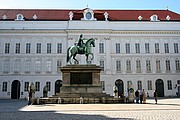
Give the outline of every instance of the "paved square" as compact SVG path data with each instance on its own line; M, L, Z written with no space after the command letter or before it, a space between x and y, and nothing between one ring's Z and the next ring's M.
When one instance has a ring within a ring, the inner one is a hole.
M64 120L180 120L180 98L162 98L158 100L158 104L154 104L154 99L147 99L147 104L93 104L55 104L37 105L33 105L27 106L27 101L23 100L0 100L0 120L57 120L55 119Z

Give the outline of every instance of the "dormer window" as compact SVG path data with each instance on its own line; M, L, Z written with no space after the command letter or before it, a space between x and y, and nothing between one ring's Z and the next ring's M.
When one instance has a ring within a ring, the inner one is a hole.
M94 18L94 13L92 9L88 8L84 10L83 14L83 18L80 19L82 20L96 20L98 19Z
M22 21L23 19L24 21L24 16L21 14L17 14L16 16L16 20Z
M170 16L168 14L166 17L166 20L170 20Z
M7 19L7 17L8 16L4 15L2 16L3 20Z
M33 18L35 21L37 19L37 15L34 15Z
M143 17L140 15L138 18L138 20L142 20Z
M150 21L159 21L158 18L158 16L157 15L153 15L150 17Z

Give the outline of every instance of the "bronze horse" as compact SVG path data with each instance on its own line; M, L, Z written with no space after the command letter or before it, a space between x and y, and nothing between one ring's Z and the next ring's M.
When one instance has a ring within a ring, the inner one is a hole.
M92 46L95 47L95 40L92 38L91 38L88 40L87 41L85 44L85 46L83 52L79 50L79 46L72 46L67 49L67 64L69 61L71 65L72 64L71 61L71 57L73 57L73 59L77 62L79 61L75 58L77 54L85 54L86 58L86 63L88 60L88 56L91 55L92 55L91 61L92 59L93 61L94 56L92 52L91 53L91 48Z

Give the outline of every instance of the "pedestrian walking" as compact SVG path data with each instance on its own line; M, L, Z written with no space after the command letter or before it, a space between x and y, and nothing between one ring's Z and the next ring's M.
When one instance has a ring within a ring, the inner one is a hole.
M143 103L146 103L146 93L144 89L143 90Z
M143 93L141 88L140 93L140 102L142 105L143 97Z
M157 94L157 90L155 90L154 93L155 104L157 104L157 99L158 95Z
M140 91L136 90L135 95L136 99L136 103L139 103L139 92Z

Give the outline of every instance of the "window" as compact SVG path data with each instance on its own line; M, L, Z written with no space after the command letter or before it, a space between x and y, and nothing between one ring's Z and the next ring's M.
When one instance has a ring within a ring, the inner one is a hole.
M178 43L174 43L174 53L179 53L178 47Z
M159 53L159 43L155 43L155 53Z
M159 21L158 18L158 16L157 15L153 15L150 17L150 21Z
M31 62L28 58L26 61L25 59L25 73L30 73L31 67Z
M140 44L138 43L135 44L136 53L140 53Z
M8 60L4 60L3 69L3 73L9 73L10 71L10 60L6 59Z
M29 83L30 82L25 82L24 85L24 91L28 91Z
M105 81L101 81L101 86L103 91L105 91Z
M37 43L36 53L41 53L41 43Z
M7 92L7 82L3 82L2 92Z
M169 80L167 81L168 89L168 90L172 90L172 82L173 81Z
M40 91L40 82L35 82L35 91Z
M148 81L148 90L152 90L152 81L148 80L147 83Z
M47 82L46 81L47 91L51 91L51 82Z
M102 67L103 69L104 72L104 62L103 60L100 60L100 67Z
M99 53L104 53L104 43L99 43Z
M16 20L24 20L24 16L21 14L17 14L16 16Z
M87 12L86 15L86 19L89 20L92 18L92 14L89 12Z
M146 60L146 71L147 73L151 73L151 64L150 60Z
M136 71L137 73L141 73L141 61L140 60L136 60Z
M41 62L42 61L39 60L35 61L35 69L36 73L40 73L41 71Z
M117 72L121 72L121 62L122 61L118 60L116 62L116 70Z
M138 86L138 90L141 90L142 88L142 81L137 81Z
M20 67L21 69L20 64L20 60L16 59L18 60L15 60L14 65L14 73L19 73L20 71Z
M46 72L51 72L52 70L52 61L46 61Z
M5 43L5 53L10 53L10 43Z
M128 43L125 44L126 48L126 53L130 53L130 44Z
M149 44L150 43L145 43L145 53L150 53Z
M51 53L51 43L47 43L47 53Z
M131 73L131 62L132 61L128 60L126 62L126 67L127 73Z
M62 53L62 43L57 43L57 53Z
M180 64L179 60L175 60L176 71L180 71Z
M120 43L116 43L116 53L120 53Z
M159 73L161 72L160 60L156 60L156 72Z
M171 70L170 65L170 60L166 60L166 71L170 71Z
M20 43L16 43L15 53L20 53Z
M26 53L30 53L31 49L31 43L26 43Z
M127 81L127 88L129 88L129 86L131 82L132 81Z
M164 43L164 45L165 53L169 53L169 47L168 43Z
M59 69L62 65L62 64L61 60L58 60L57 63L57 71L60 72L60 69Z
M180 80L177 80L177 84L180 84Z

